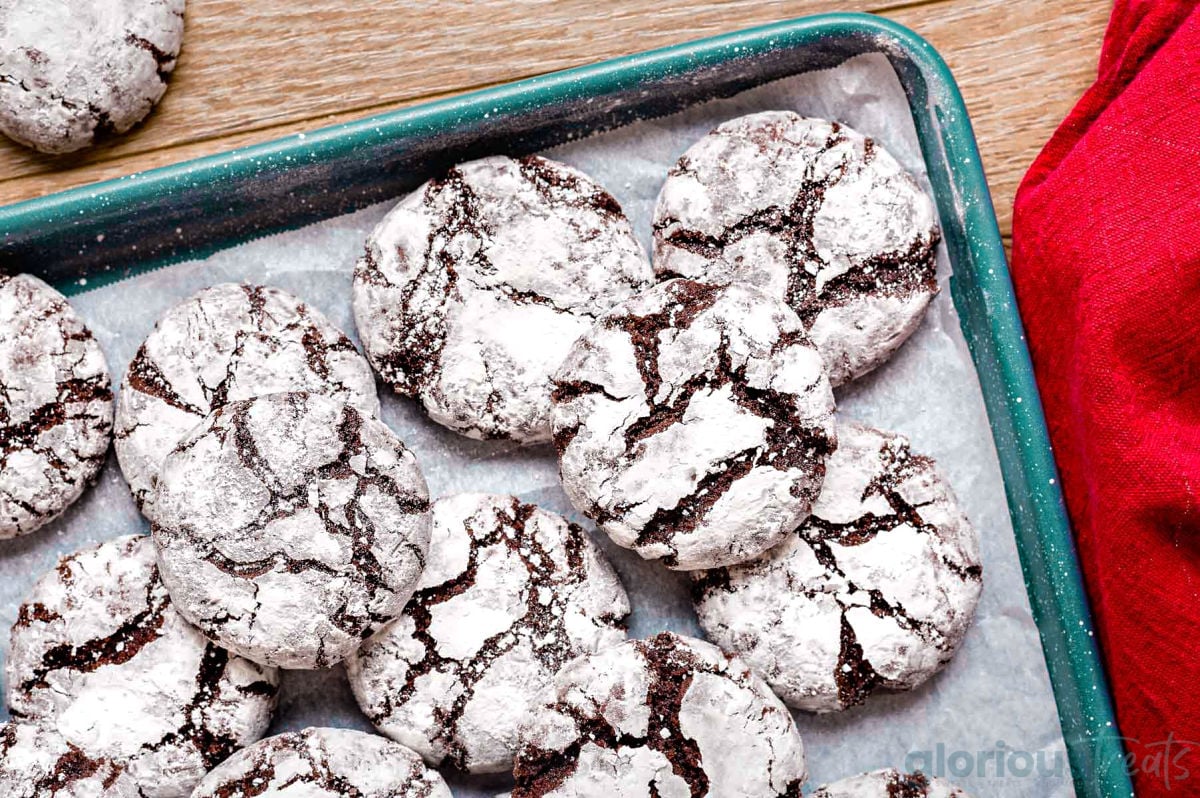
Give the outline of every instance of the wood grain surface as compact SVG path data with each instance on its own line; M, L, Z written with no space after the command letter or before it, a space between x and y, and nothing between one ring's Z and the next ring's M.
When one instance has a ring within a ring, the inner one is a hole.
M806 14L842 10L875 11L915 29L937 47L953 68L972 114L1003 230L1008 235L1013 193L1027 165L1093 76L1111 0L935 0L901 3L878 0L662 0L650 7L642 0L253 0L189 0L184 51L166 98L148 121L130 134L82 154L60 158L42 156L0 139L0 205L364 116L442 96L616 56Z

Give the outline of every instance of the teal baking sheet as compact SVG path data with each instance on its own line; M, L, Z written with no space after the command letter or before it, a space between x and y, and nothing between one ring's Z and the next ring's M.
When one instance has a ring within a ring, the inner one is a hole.
M243 242L363 208L409 190L439 168L483 154L533 152L637 120L658 117L716 97L726 97L789 75L830 67L863 53L883 53L891 62L906 92L941 219L953 272L950 290L977 370L1004 479L1031 606L1039 628L1078 794L1108 798L1132 793L1088 610L997 224L966 109L948 68L930 45L903 27L868 15L824 15L782 23L576 69L80 189L0 209L0 268L37 274L73 293L88 290L165 264L198 258Z

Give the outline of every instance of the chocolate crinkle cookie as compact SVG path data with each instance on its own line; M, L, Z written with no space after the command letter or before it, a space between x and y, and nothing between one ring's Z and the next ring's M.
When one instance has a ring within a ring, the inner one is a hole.
M736 567L697 574L694 586L698 616L707 635L725 650L743 657L791 707L825 713L860 704L877 688L914 689L943 667L959 649L983 589L978 537L932 459L913 453L906 438L853 423L839 424L839 449L829 458L824 487L809 519L781 545L758 560Z
M511 772L519 725L549 689L554 674L569 660L621 642L630 605L620 581L598 548L583 530L559 516L508 496L465 494L441 499L433 505L433 534L428 564L418 588L402 616L366 643L348 662L351 684L362 708L382 732L420 752L431 765L447 764L471 773Z
M131 362L121 389L116 412L115 447L122 470L140 510L154 521L153 496L162 461L180 441L212 411L230 402L276 392L307 391L327 395L351 405L367 415L378 415L379 407L374 378L369 365L347 337L317 311L289 293L272 287L227 283L204 289L164 313Z
M60 515L94 482L104 462L112 432L113 402L107 363L99 345L64 297L44 282L29 275L0 275L0 540L30 533Z
M675 569L688 570L735 564L755 557L782 541L807 515L824 479L826 455L835 447L833 394L820 357L808 340L798 317L783 303L747 285L716 286L673 279L613 309L573 345L555 378L553 425L564 489L576 508L593 519L620 545Z
M102 135L123 133L147 116L165 92L181 48L184 25L184 0L0 0L0 131L21 144L52 154L68 153L90 146Z
M126 536L68 556L40 580L18 612L5 669L8 705L15 718L52 727L89 759L119 762L145 798L185 798L205 773L240 748L260 738L272 720L279 674L231 654L208 641L176 612L158 575L155 548L148 537Z
M164 461L156 495L157 519L153 532L164 582L178 611L214 641L254 661L287 668L318 668L336 664L401 611L415 588L425 563L430 535L428 488L412 454L383 423L329 397L291 392L230 403L209 415Z
M941 779L927 776L921 772L903 773L894 769L884 769L840 780L820 787L813 794L810 798L970 798L965 792Z
M451 798L451 793L440 775L426 767L418 755L399 744L378 736L346 729L309 728L302 731L282 734L262 741L236 754L209 774L192 794L192 798L251 798L255 796L292 795L315 798Z
M433 420L471 438L506 438L529 444L548 442L551 377L573 341L590 327L595 317L653 282L653 271L616 199L587 176L566 165L531 155L524 158L492 157L455 167L403 200L372 233L354 275L353 305L358 329L373 367L401 395L418 397Z
M918 326L936 290L936 246L940 238L933 203L916 182L880 144L839 123L801 117L793 112L773 111L749 115L724 123L689 149L671 171L659 197L655 215L655 269L660 275L685 277L720 283L736 281L750 283L787 302L797 313L828 364L831 382L836 386L865 374L887 360Z
M122 766L107 759L90 756L79 747L69 742L51 728L18 722L0 723L0 795L8 798L145 798L135 781Z
M709 643L666 633L647 640L632 640L570 663L555 677L553 698L522 729L512 798L703 798L799 798L806 771L803 744L789 712L769 688L740 661L731 659Z

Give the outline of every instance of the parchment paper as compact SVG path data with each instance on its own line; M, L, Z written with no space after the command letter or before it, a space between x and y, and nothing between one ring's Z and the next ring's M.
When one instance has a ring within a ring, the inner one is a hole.
M1057 798L1074 794L1053 696L1022 578L998 465L977 380L948 291L949 264L943 246L939 266L942 289L921 329L887 366L839 392L839 413L910 435L916 449L938 458L983 539L985 587L977 618L960 653L944 672L913 693L876 695L864 706L829 716L798 715L812 774L808 788L867 769L909 766L948 777L979 798ZM923 181L925 172L912 122L897 76L882 56L862 56L833 70L794 77L673 115L571 143L547 154L588 171L619 198L647 248L654 200L667 170L690 144L720 122L748 112L782 108L840 120L878 139ZM106 349L115 383L162 311L199 289L221 281L244 280L276 285L307 299L353 336L349 276L368 232L389 209L384 205L218 253L204 261L177 265L75 296L73 301ZM385 395L382 417L417 454L435 496L469 490L513 493L593 527L573 511L558 484L553 451L468 441L427 421L412 402ZM0 543L0 626L10 627L27 589L63 554L118 535L149 530L131 499L112 455L98 485L59 521L26 538ZM630 633L640 637L665 629L699 635L683 577L644 562L596 534L622 575L634 604ZM323 673L287 673L273 733L314 724L369 728L354 703L340 668ZM452 779L456 797L490 796L508 787L503 780L483 783Z

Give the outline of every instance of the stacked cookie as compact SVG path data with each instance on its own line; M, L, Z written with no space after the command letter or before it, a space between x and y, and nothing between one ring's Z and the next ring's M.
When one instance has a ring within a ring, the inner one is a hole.
M514 774L513 796L799 796L808 768L791 709L828 713L864 702L875 689L914 689L944 666L962 643L981 591L978 539L933 460L913 452L905 437L837 418L834 388L879 367L917 327L937 288L935 211L914 180L875 142L838 124L775 111L731 121L697 143L668 175L656 211L652 265L615 198L583 173L541 157L493 157L455 167L405 198L374 231L354 272L352 306L366 357L320 313L277 288L219 284L165 313L130 365L115 411L117 458L153 537L119 539L68 557L36 586L13 631L6 684L14 722L0 732L0 784L64 783L73 795L266 796L300 784L308 795L449 796L434 767L470 774ZM514 496L474 493L432 499L416 457L380 419L372 371L397 393L418 400L432 420L467 437L556 446L565 495L621 548L692 576L697 613L711 643L672 634L627 640L628 598L616 572L585 529ZM107 444L112 401L102 366L73 351L57 381L91 386L81 398L62 388L54 401L82 406L6 427L2 453L52 464L0 488L11 529L25 532L64 508L95 473ZM280 671L342 664L364 714L386 738L325 728L263 739L274 711ZM886 772L823 788L828 795L956 795L921 776ZM44 436L41 418L83 420L78 437ZM63 347L87 347L91 338L61 323ZM62 462L82 475L52 480Z

